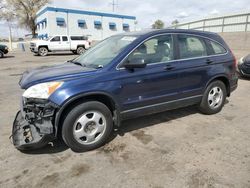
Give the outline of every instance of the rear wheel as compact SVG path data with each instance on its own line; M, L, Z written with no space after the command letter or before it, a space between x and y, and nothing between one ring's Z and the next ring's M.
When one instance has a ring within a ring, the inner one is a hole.
M38 54L41 56L47 56L48 54L48 49L45 47L40 47L38 51Z
M103 145L108 139L113 128L113 124L112 115L110 111L107 106L102 103L94 101L90 101L79 105L74 108L69 112L64 121L62 129L62 137L65 143L74 151L80 152L95 149Z
M81 46L77 48L77 54L81 55L82 54L85 52L85 48Z
M205 114L214 114L220 112L222 108L224 105L227 94L225 84L222 82L218 80L219 81L215 81L210 84L209 85L206 89L203 96L202 100L199 107L200 111L204 113Z

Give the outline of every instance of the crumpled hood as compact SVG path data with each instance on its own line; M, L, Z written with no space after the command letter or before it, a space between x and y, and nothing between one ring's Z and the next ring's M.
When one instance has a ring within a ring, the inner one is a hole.
M19 82L19 86L20 85L22 89L26 89L31 86L38 83L53 81L60 80L68 79L81 76L82 75L87 73L88 72L95 70L95 69L83 67L79 66L72 63L66 63L62 64L53 66L48 66L42 67L28 71L24 72Z

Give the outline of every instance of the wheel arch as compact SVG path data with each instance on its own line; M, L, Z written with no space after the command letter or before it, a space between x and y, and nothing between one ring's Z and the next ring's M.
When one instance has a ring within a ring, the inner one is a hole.
M225 75L219 75L215 77L214 77L211 79L210 79L208 83L207 83L205 88L209 87L208 86L208 85L217 80L221 81L225 84L227 92L227 95L229 98L230 94L230 83L228 77Z
M77 45L77 50L79 47L83 47L86 51L85 45L83 44L79 44L81 45Z
M57 137L59 132L60 133L63 122L68 112L75 106L81 103L83 103L87 101L96 101L100 102L104 104L109 108L111 112L113 117L113 121L115 126L120 126L120 109L117 102L114 100L112 96L106 93L100 92L93 92L95 93L80 94L76 96L72 97L65 102L64 103L60 109L56 114L55 121L55 134Z

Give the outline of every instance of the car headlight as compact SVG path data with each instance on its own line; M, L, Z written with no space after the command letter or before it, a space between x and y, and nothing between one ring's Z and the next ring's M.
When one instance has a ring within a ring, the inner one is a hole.
M8 50L8 47L6 45L5 50Z
M239 66L240 65L244 63L244 57L242 57L238 62Z
M23 97L28 98L35 98L44 99L48 99L50 95L56 91L56 90L62 86L63 82L46 82L48 83L43 83L32 86L26 90L25 91L23 94Z

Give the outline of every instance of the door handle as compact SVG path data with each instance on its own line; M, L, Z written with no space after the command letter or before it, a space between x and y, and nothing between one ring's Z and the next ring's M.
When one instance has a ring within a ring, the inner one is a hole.
M210 59L207 59L206 62L208 64L210 64L214 62Z
M171 70L175 68L174 66L170 65L166 65L164 68L164 70Z

